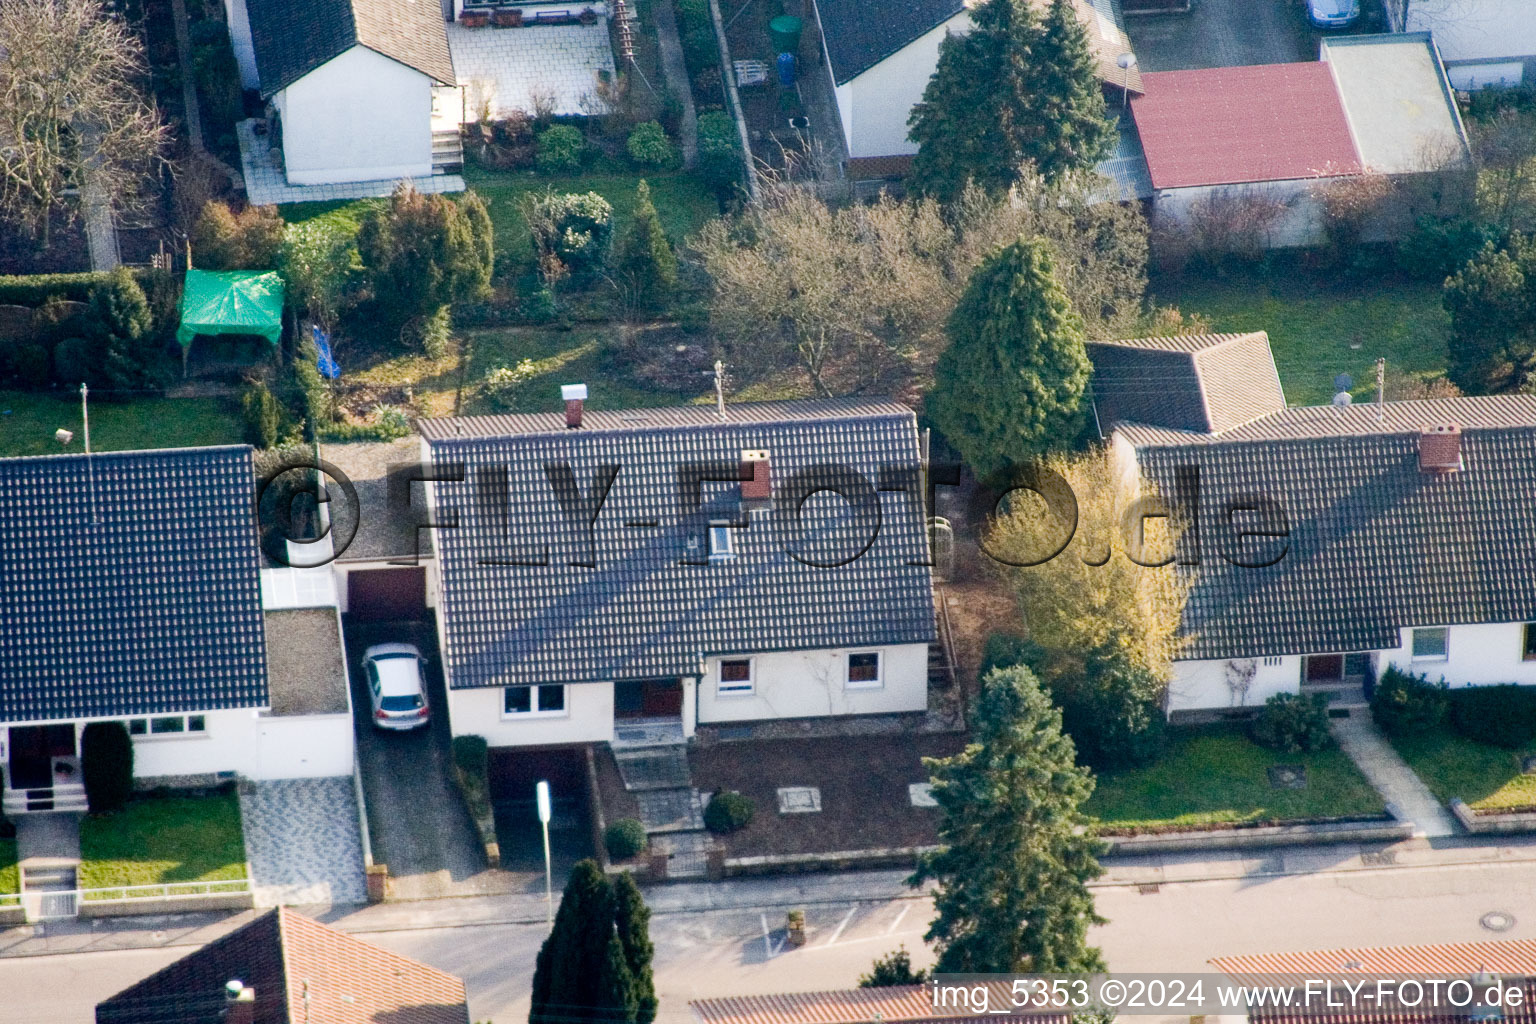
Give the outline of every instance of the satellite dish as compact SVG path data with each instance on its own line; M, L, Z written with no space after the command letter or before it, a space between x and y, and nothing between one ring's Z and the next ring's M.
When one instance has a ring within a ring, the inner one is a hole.
M1349 407L1352 403L1352 395L1347 391L1341 391L1333 397L1332 404L1336 407Z
M1339 391L1348 391L1352 388L1353 380L1351 376L1347 373L1341 373L1334 378L1335 387Z

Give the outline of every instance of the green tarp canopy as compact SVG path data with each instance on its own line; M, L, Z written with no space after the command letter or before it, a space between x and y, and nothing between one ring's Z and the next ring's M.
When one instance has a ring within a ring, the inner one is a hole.
M186 272L181 309L181 322L176 338L185 352L196 334L259 334L275 345L280 343L284 294L283 280L277 272L239 271L218 272L190 269Z

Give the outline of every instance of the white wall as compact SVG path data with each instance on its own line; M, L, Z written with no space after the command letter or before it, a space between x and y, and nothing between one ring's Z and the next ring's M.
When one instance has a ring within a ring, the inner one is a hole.
M1459 625L1449 627L1447 648L1448 658L1444 660L1412 660L1411 653L1410 629L1401 630L1402 644L1398 649L1382 652L1378 659L1378 672L1389 663L1412 674L1426 674L1431 681L1443 678L1451 687L1504 683L1536 684L1536 661L1523 661L1523 623Z
M532 746L611 741L614 731L612 683L580 683L568 685L566 691L566 714L558 717L503 716L503 688L493 687L453 690L448 693L451 732L455 735L481 735L492 746Z
M253 90L259 88L259 80L247 10L246 0L223 0L233 49L239 69L242 89Z
M206 731L198 733L134 736L134 775L138 778L212 773L233 771L248 776L255 770L258 759L258 713L254 708L204 712Z
M1169 686L1168 712L1244 706L1259 707L1272 695L1285 692L1298 693L1301 675L1301 657L1296 654L1272 659L1258 658L1254 677L1243 700L1233 693L1228 681L1228 660L1190 660L1174 662L1173 678Z
M881 651L882 686L877 689L845 689L847 650L822 650L733 656L753 658L754 691L750 694L718 694L719 663L724 656L707 658L707 671L698 688L698 724L738 721L919 711L927 709L927 644L909 644L878 648L855 648Z
M1326 179L1307 179L1235 185L1200 186L1158 190L1153 197L1152 220L1154 224L1172 228L1189 225L1191 208L1214 197L1227 197L1234 201L1249 198L1284 201L1288 206L1259 241L1265 248L1283 248L1318 244L1323 238L1322 204L1311 193Z
M354 733L351 713L330 715L262 717L257 720L257 755L248 775L256 779L317 778L351 775L354 763Z
M1529 0L1410 0L1407 21L1408 31L1431 31L1445 61L1456 61L1536 56L1536 15Z
M850 158L913 154L919 148L907 139L907 121L913 106L919 102L936 67L940 43L949 32L964 33L970 29L970 18L962 12L836 89L836 96Z
M282 115L282 140L287 180L293 185L383 180L431 174L431 121L432 81L425 74L357 45L280 92L273 98Z

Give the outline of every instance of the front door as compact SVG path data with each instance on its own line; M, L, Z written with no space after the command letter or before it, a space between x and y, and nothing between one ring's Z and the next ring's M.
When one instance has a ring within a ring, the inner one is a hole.
M15 727L8 729L10 754L10 788L15 789L33 789L50 787L53 781L52 758L56 756L65 757L75 755L75 727L71 724L45 726Z
M677 717L681 715L683 694L681 679L673 677L669 678L615 682L614 687L614 715L619 718L648 718Z

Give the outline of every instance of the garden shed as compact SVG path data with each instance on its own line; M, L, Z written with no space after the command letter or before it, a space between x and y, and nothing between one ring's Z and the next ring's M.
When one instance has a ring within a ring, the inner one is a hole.
M274 346L281 342L284 284L277 272L241 271L218 272L191 269L186 272L177 340L186 356L195 335L237 334L262 336Z

